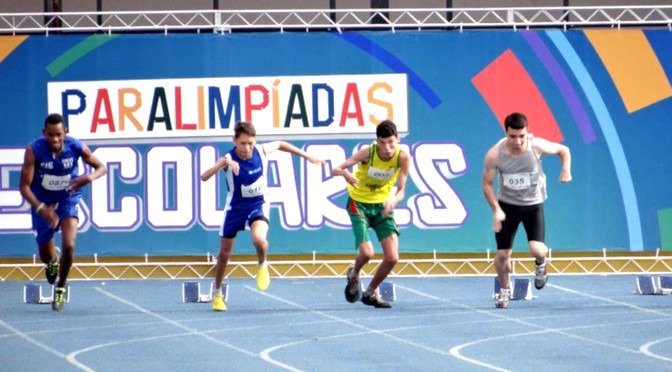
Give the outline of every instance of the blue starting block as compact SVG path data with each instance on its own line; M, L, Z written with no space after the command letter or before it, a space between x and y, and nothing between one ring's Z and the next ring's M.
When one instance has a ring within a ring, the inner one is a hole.
M396 300L396 291L395 284L391 282L382 282L376 290L376 291L383 301L392 302ZM365 290L363 283L360 282L360 293L363 293Z
M532 291L532 285L530 279L518 278L520 279L510 280L512 288L512 295L511 300L530 300L534 298ZM495 276L494 291L494 296L495 298L499 296L501 285L498 278Z
M387 301L392 302L396 300L396 291L394 283L390 283L385 282L381 283L378 289L379 294L381 298L385 301Z
M672 290L672 276L661 276L659 277L660 285L661 289L665 290L668 289Z
M205 303L212 302L214 295L215 288L214 286L214 282L210 282L210 287L208 292L201 292L201 282L184 282L182 288L182 301L185 303ZM224 302L228 300L228 284L224 283L222 285L222 293L224 298Z
M667 295L672 294L672 277L668 276L658 276L660 277L645 275L641 275L636 277L636 284L635 293L643 295Z
M54 296L55 286L51 285L51 290L50 295L44 296L42 290L42 286L39 284L27 284L24 286L23 297L23 302L29 304L51 304L53 300ZM70 287L66 285L66 297L65 301L69 304L70 292Z

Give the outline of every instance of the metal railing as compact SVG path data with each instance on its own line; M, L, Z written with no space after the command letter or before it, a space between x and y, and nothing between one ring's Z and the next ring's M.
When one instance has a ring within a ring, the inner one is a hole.
M0 13L0 34L42 34L74 32L89 33L146 32L175 32L184 31L221 33L258 30L279 31L339 31L367 29L400 30L495 28L526 29L532 28L621 27L635 26L644 27L665 27L672 31L672 5L665 6L553 7L390 9L332 9L236 10L126 11L36 13Z
M169 279L202 279L214 277L214 261L209 257L198 260L182 261L163 260L159 257L148 260L132 262L114 262L94 261L78 258L71 270L69 278L77 280ZM672 271L672 254L660 255L657 252L645 255L600 255L575 257L557 256L550 258L547 268L550 275L603 275L668 274ZM443 258L401 258L390 275L423 277L438 276L469 276L496 275L493 257L475 255L467 257ZM272 276L278 278L290 278L343 277L355 258L342 259L278 258L269 258L269 269ZM44 265L33 259L33 262L0 263L0 281L11 280L42 280L44 276ZM235 256L228 264L227 278L250 278L256 275L257 262L253 260L237 261ZM535 266L533 258L521 258L513 257L512 262L513 275L534 275ZM381 261L376 258L362 269L362 276L371 276Z

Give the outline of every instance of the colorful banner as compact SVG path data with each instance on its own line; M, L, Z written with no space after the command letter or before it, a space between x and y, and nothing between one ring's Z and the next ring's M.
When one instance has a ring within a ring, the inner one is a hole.
M239 120L252 120L259 132L259 141L285 140L328 162L323 168L279 151L267 159L269 199L272 203L269 235L270 253L354 253L354 236L344 206L347 197L344 179L331 177L331 170L375 138L375 123L390 117L402 131L402 147L413 157L405 197L396 210L402 252L483 252L496 249L492 224L492 213L482 194L483 159L487 151L504 136L502 120L512 110L527 114L533 134L566 144L572 151L572 183L559 183L560 160L553 156L543 158L549 197L545 205L547 244L555 251L634 251L672 249L672 195L668 185L672 175L672 160L666 151L672 147L672 107L669 78L672 73L672 35L666 30L630 30L438 31L193 34L37 35L23 37L0 36L0 92L3 135L0 139L0 257L30 256L36 253L28 206L19 193L19 176L27 143L40 135L47 112L62 112L72 135L84 140L109 169L108 174L85 188L81 203L77 251L79 255L204 255L217 252L226 191L221 175L203 183L198 176L231 148L232 125ZM234 253L255 253L248 233L238 234ZM526 235L521 225L513 249L526 252ZM637 61L645 61L646 69L637 68Z
M202 141L206 139L230 139L235 123L242 120L256 123L258 138L303 138L316 139L357 137L375 134L375 125L388 118L398 124L400 133L408 134L408 117L406 76L402 74L373 74L366 75L292 76L184 79L54 82L48 83L48 108L50 112L61 112L73 136L91 143L127 140L150 143L164 140L183 141L187 140Z

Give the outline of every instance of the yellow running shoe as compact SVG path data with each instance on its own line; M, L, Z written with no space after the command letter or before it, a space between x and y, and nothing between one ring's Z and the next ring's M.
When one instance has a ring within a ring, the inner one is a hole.
M213 302L212 307L214 311L226 311L227 309L224 301L223 294L219 293L213 298Z
M258 288L262 291L264 291L269 287L270 283L270 276L266 261L263 264L258 267L257 276L257 284Z

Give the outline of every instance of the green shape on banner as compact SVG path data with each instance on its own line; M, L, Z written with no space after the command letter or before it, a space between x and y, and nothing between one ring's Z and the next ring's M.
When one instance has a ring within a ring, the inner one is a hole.
M100 46L119 36L120 35L92 35L74 46L60 56L49 64L46 68L52 78L56 76L75 62Z
M666 250L672 250L672 208L670 209L663 209L658 211L658 220L659 224L660 236L661 249Z

